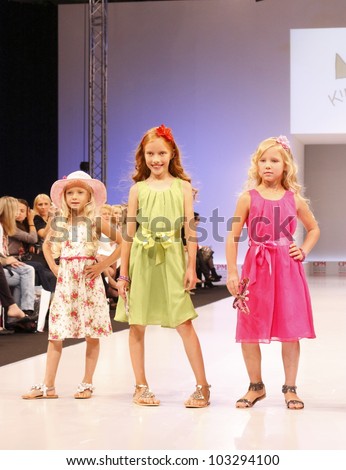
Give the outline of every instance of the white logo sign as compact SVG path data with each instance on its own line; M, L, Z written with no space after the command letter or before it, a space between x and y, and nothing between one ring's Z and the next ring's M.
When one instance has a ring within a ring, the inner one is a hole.
M291 30L291 134L328 134L333 135L346 133L346 28L329 28L323 29L315 28L309 29Z

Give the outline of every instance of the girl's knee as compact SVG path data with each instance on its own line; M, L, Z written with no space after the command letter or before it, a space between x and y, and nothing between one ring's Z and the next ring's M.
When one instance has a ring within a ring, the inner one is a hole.
M129 330L130 328L130 332L145 332L146 326L142 325L130 325Z
M98 345L100 341L98 338L94 338L86 337L85 339L87 343L87 344L92 345Z
M191 320L187 320L187 321L177 326L176 329L179 334L182 335L189 333L192 331L194 331L193 325Z
M49 340L48 342L48 346L52 351L52 349L56 351L60 351L62 350L63 342L60 340Z
M292 341L282 342L282 347L285 348L294 348L296 347L300 344L298 340L296 341Z
M144 337L145 331L146 331L146 327L142 325L130 325L130 335L134 337Z

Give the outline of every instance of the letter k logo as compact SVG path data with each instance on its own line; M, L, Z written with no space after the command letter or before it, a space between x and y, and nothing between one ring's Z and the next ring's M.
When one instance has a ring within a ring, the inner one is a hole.
M336 53L335 64L335 75L336 79L341 79L346 78L346 63L339 54Z

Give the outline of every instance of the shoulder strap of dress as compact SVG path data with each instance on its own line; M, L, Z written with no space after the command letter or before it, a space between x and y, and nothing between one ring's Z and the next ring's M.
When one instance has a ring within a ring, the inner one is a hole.
M143 181L139 181L135 184L137 184L138 192L140 192L143 187L143 186L145 182Z
M183 186L183 180L181 178L177 177L176 176L172 184L172 185L176 184L180 187L182 188Z

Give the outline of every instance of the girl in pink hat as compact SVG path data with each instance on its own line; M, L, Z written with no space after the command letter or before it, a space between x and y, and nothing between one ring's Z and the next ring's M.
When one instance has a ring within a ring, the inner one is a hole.
M51 199L62 214L52 219L50 231L45 240L43 249L48 265L57 278L56 290L50 309L49 338L45 376L42 384L33 385L30 391L21 397L25 399L59 398L55 390L55 379L61 355L63 340L67 338L86 338L86 357L84 377L78 387L74 397L80 399L91 398L94 389L93 378L99 354L99 338L112 334L108 305L102 280L100 276L91 279L86 277L85 268L95 263L100 233L104 233L119 245L113 255L115 259L120 256L121 235L100 219L97 225L95 214L96 206L106 202L106 189L102 182L92 178L84 172L78 171L54 183L51 189ZM59 258L59 265L54 261Z

